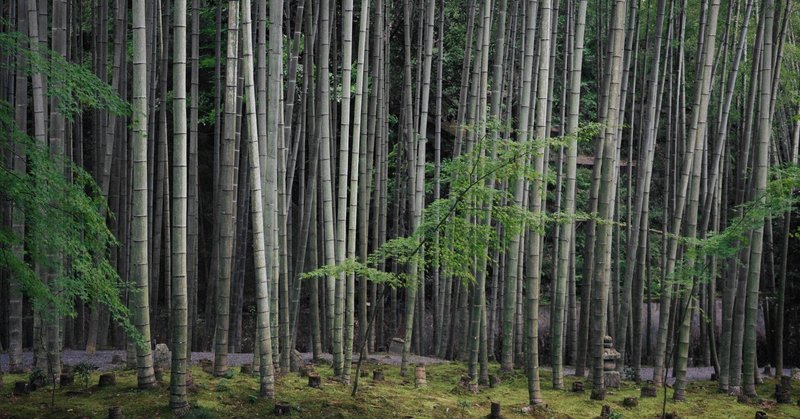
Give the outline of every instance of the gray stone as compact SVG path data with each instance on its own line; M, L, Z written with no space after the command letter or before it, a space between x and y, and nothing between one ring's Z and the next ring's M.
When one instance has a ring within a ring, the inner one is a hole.
M621 382L621 377L619 372L615 371L604 371L604 383L607 388L620 388Z
M390 343L388 350L389 353L396 354L402 354L404 344L404 340L400 338L393 338Z
M800 381L800 369L796 368L793 368L791 371L791 377L795 380Z
M166 344L160 343L156 345L154 353L154 362L156 366L160 366L163 370L168 370L171 364L171 352Z

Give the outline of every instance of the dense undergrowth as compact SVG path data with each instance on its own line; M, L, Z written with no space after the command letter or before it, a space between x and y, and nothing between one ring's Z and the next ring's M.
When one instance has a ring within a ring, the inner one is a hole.
M478 395L454 390L459 379L467 370L464 364L427 365L427 387L416 389L413 379L401 378L398 366L382 366L386 380L377 384L371 380L373 365L366 366L369 377L362 378L357 396L350 396L351 387L335 382L331 368L322 364L315 369L322 375L322 389L314 389L307 386L307 379L295 373L280 378L277 388L278 400L291 405L291 417L314 418L474 418L487 416L492 401L501 403L503 418L533 417L521 411L528 399L526 378L522 372L499 374L499 365L492 365L492 372L497 374L501 381L495 388L485 388ZM121 406L125 418L170 417L169 403L168 373L164 374L165 383L157 390L136 390L135 370L117 371L117 386L101 388L92 385L84 392L81 382L56 390L55 407L50 406L51 397L49 390L41 389L25 396L12 396L13 382L27 379L26 375L5 375L0 398L0 418L105 418L110 406ZM195 365L192 369L195 384L190 393L190 401L194 407L189 416L196 418L252 418L273 416L274 401L258 399L258 378L236 372L225 378L214 378ZM599 416L603 404L610 405L616 418L654 418L660 416L663 391L659 391L659 399L640 399L638 407L626 408L621 405L624 397L639 396L639 386L629 382L617 391L609 391L604 402L589 400L589 391L582 394L550 389L549 372L542 371L542 384L546 407L537 411L536 417L559 418L589 418ZM737 403L734 397L717 393L716 382L692 382L687 390L687 401L678 403L668 399L666 411L678 413L682 418L753 418L758 410L766 412L769 418L800 418L800 408L796 405L776 405L770 401L749 405ZM757 389L764 400L773 396L775 380L768 378ZM800 384L792 394L794 402L800 395ZM567 388L571 388L575 377L566 377ZM90 382L96 385L99 373L93 373Z

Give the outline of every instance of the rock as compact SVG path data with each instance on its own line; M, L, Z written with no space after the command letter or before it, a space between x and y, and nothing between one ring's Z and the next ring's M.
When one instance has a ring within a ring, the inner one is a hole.
M123 364L126 362L124 358L122 356L115 354L112 358L112 363L115 364Z
M389 345L388 352L392 354L402 354L404 344L404 340L400 338L393 338L390 343Z
M163 383L164 376L164 370L161 365L156 365L154 368L154 372L155 378L158 383Z
M793 368L791 371L791 375L792 379L799 381L800 381L800 369L797 368Z
M154 362L156 366L161 366L162 370L167 370L170 368L171 360L171 352L166 344L160 343L156 345L154 353Z
M101 375L100 374L98 386L100 387L113 386L116 384L116 377L114 373L106 373Z
M297 350L295 348L292 352L291 357L291 365L299 366L304 364L301 353Z
M626 407L630 408L637 407L639 403L637 398L635 397L627 397L623 399L623 406Z

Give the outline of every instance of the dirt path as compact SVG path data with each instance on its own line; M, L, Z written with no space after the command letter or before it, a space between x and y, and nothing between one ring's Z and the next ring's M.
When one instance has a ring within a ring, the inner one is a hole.
M98 351L94 354L89 354L84 351L66 350L62 353L63 364L73 365L83 362L91 362L102 370L113 369L121 365L112 363L115 354L125 360L126 351L119 350L105 351ZM400 365L401 361L400 355L387 353L375 353L368 356L369 362L390 365ZM709 380L714 371L713 367L689 367L687 373L689 381L696 381ZM227 358L230 366L240 366L252 362L253 353L229 353ZM448 363L449 361L437 358L410 355L409 364L437 364ZM192 352L192 363L196 364L203 359L213 360L213 352ZM32 352L23 352L23 362L26 367L31 367L33 360ZM645 380L653 379L653 367L642 367L642 375ZM0 354L0 367L3 371L7 371L8 365L8 354ZM300 353L303 360L307 362L311 361L312 353ZM574 367L565 367L564 371L566 375L574 375ZM332 354L322 354L323 360L332 361ZM791 370L785 369L784 374L789 375ZM673 383L675 378L669 377L668 382ZM544 370L549 370L549 367L543 367ZM354 362L359 359L356 355Z

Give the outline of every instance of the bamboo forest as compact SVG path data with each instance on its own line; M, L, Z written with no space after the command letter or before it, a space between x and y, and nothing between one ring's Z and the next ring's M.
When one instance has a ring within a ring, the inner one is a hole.
M282 416L301 418L800 418L800 13L800 2L792 0L0 0L0 418L248 418Z

